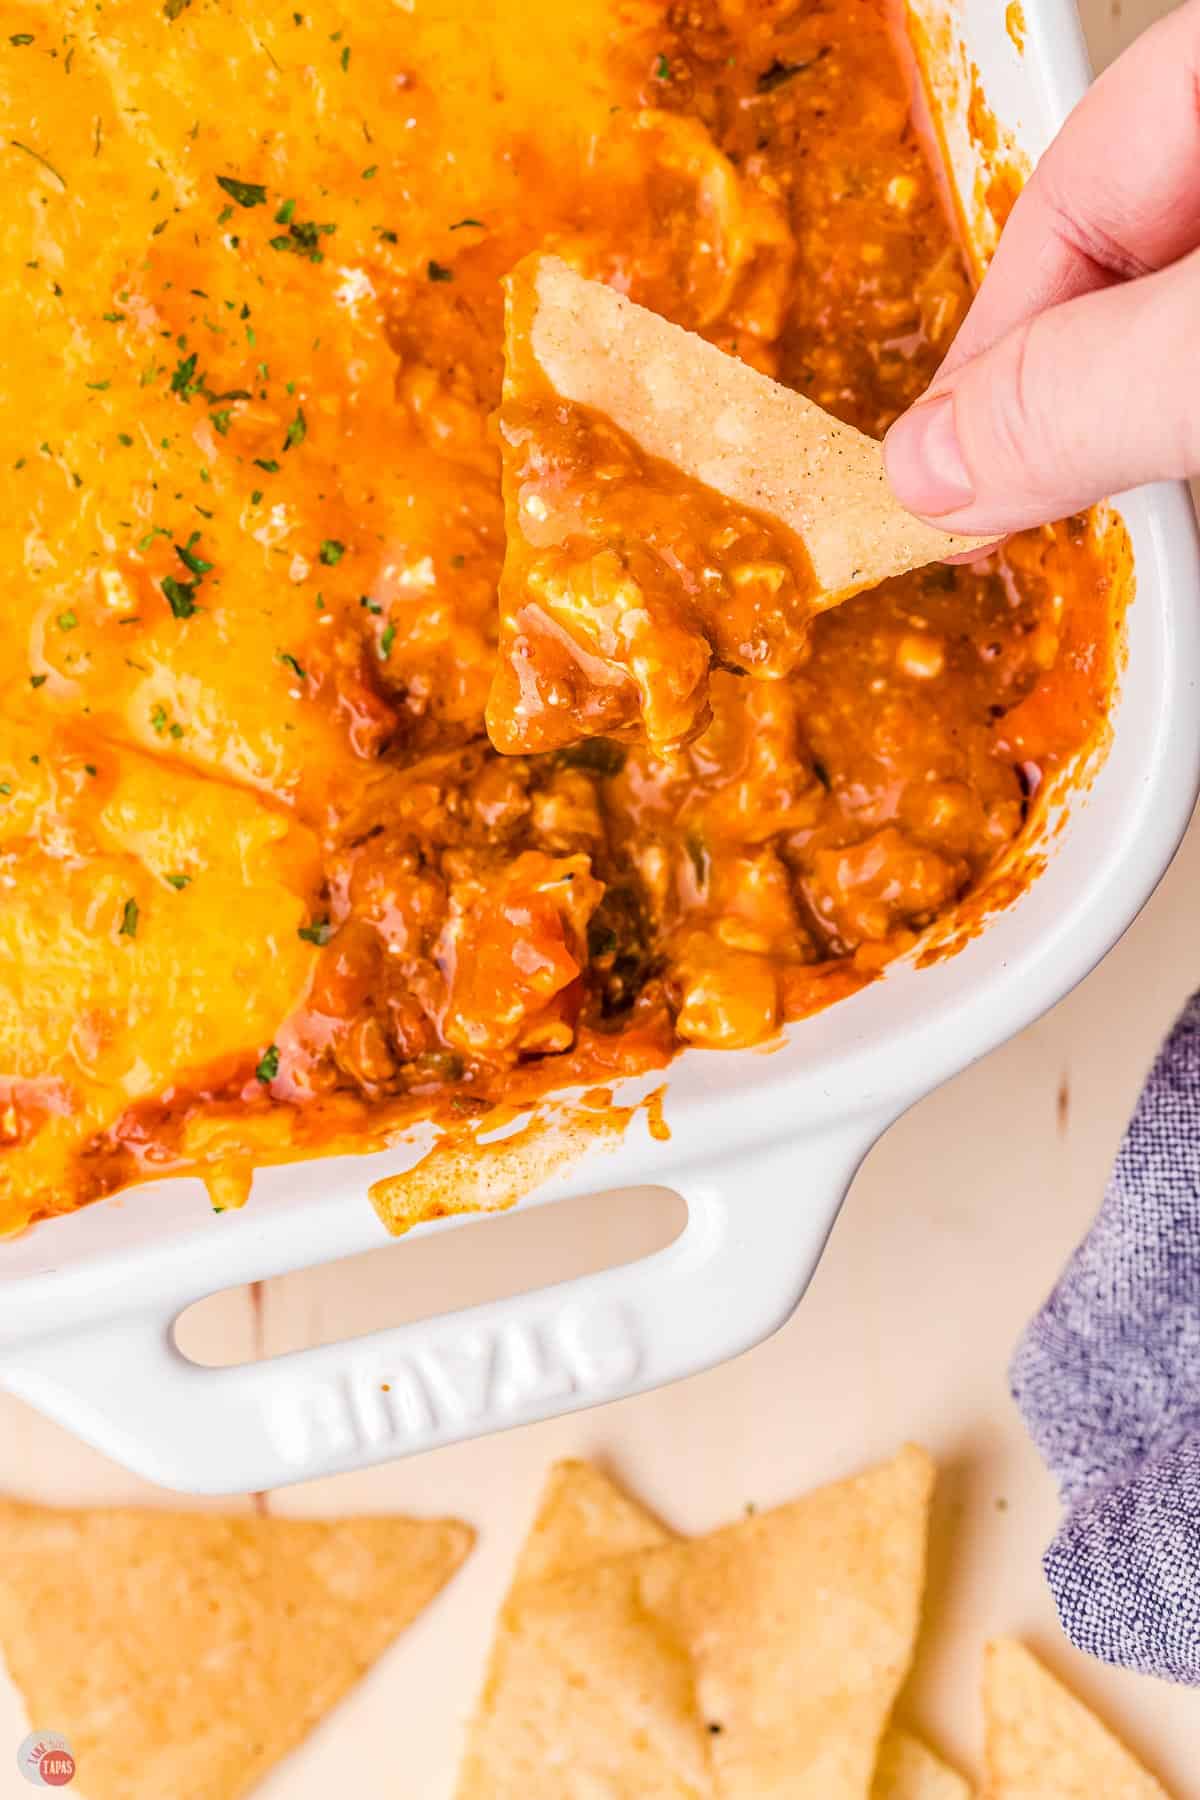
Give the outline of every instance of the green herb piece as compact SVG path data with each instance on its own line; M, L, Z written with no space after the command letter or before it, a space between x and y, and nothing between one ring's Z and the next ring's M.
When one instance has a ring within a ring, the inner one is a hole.
M224 408L210 414L210 420L218 434L224 436L229 432L232 415L230 409Z
M379 655L381 660L388 660L395 639L396 627L394 623L389 622L381 634L379 641Z
M177 740L181 739L184 734L183 726L176 722L170 725L168 734L172 739Z
M298 407L295 416L287 427L283 449L285 453L294 447L304 442L307 435L307 425L305 415L302 408ZM268 467L266 462L258 466Z
M269 1084L278 1074L280 1059L280 1052L277 1045L271 1044L263 1054L256 1068L256 1076L260 1083Z
M385 228L376 228L376 235L386 242L393 244L398 244L398 234L393 230Z
M117 434L119 443L124 447L132 447L134 440L132 436L123 432Z
M10 140L11 147L15 148L28 155L36 162L54 176L65 193L68 185L65 179L54 165L38 151L18 140Z
M281 224L290 224L295 213L296 201L293 197L283 202L274 214L274 221Z
M139 923L139 909L136 899L131 897L126 900L124 904L119 934L134 939L137 935Z
M274 473L279 472L281 465L274 459L254 459L254 465L269 473ZM290 445L285 445L285 448L290 447Z
M169 575L162 578L161 588L169 603L172 614L178 619L187 619L196 612L195 598L196 583L182 583Z
M89 391L98 391L102 392L107 391L110 387L112 383L108 380L92 383L86 383L85 385Z
M78 627L79 621L74 610L68 609L58 614L56 621L59 629L65 632L72 631Z
M91 777L96 777L98 773L96 765L89 763L84 764L85 773Z
M137 547L140 553L145 553L159 536L170 537L170 533L165 527L153 527L139 542Z
M250 498L251 504L256 506L260 504L263 497L263 493L261 489L257 489L252 491Z
M334 934L334 928L327 916L322 916L308 925L298 928L298 938L320 947L326 945Z
M295 674L297 678L303 681L307 679L306 672L295 656L288 652L277 652L279 661L284 664Z
M13 789L10 783L6 782L0 782L0 794L6 797L11 796Z
M156 704L150 715L150 721L153 729L158 735L162 735L166 728L167 722L167 714L165 708L160 704Z
M102 318L105 322L123 322L126 316L124 313L114 311L103 313Z
M654 67L654 79L665 82L672 80L669 60L663 52L658 54Z
M189 400L200 388L201 382L196 379L197 353L193 352L188 356L180 359L170 379L170 391L178 394L185 400Z
M361 178L364 180L370 180L374 178L378 172L378 165L373 165L361 171Z
M350 63L351 51L349 46L345 46L342 50L340 58L340 64L343 71L348 71Z
M181 891L190 884L192 877L183 873L168 873L165 877L166 881L177 891Z
M217 184L237 204L243 208L249 209L266 203L267 195L265 186L242 181L233 177L217 176Z
M167 19L172 22L178 19L191 3L191 0L165 0L163 7L163 12Z
M27 46L35 42L34 34L28 33L16 33L9 37L10 46L19 47Z
M334 566L341 560L345 553L345 545L338 540L327 539L322 542L319 553L319 558L322 563L328 566Z
M213 564L195 553L194 547L199 540L201 534L196 530L190 535L186 545L175 544L174 548L183 565L195 576L201 577L212 570Z
M485 229L484 222L478 219L471 217L466 217L450 225L449 229L453 231L465 228L476 228Z
M383 610L382 606L363 594L360 598L360 606L364 608L370 613L374 615L380 615Z
M448 267L430 258L427 264L427 277L432 282L451 282L454 278L453 271Z
M34 674L30 676L30 684L32 688L36 689L41 687L47 681L48 677L44 672L40 674Z

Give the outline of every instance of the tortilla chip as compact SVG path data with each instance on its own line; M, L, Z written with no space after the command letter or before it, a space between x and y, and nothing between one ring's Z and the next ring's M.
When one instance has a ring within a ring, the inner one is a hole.
M472 1547L473 1532L452 1519L356 1518L326 1522L142 1510L61 1510L0 1501L0 1644L33 1723L67 1734L88 1800L234 1800L256 1786L263 1774L307 1733L444 1585Z
M500 1615L485 1685L472 1725L456 1792L459 1800L559 1800L566 1794L635 1796L649 1800L713 1800L706 1731L697 1714L688 1659L649 1627L637 1598L635 1553L672 1541L670 1533L589 1463L567 1460L554 1466Z
M987 1646L984 1676L986 1800L1169 1800L1164 1790L1105 1727L1018 1642L1002 1639Z
M510 1595L528 1585L558 1577L598 1562L672 1542L674 1536L645 1509L592 1464L579 1460L564 1460L552 1466L535 1521L518 1555Z
M891 1727L883 1738L871 1793L871 1800L970 1800L969 1784L915 1737L899 1727Z
M555 256L539 256L522 265L512 279L532 282L537 296L530 327L530 345L552 387L563 397L604 414L646 451L737 504L777 518L803 541L826 606L893 576L996 540L945 533L916 519L898 503L887 481L880 444L715 346L627 299L606 285L581 276Z
M923 1451L909 1446L889 1463L702 1538L649 1552L638 1560L640 1603L692 1662L700 1710L709 1730L717 1792L723 1800L867 1800L881 1737L910 1660L919 1616L934 1465Z

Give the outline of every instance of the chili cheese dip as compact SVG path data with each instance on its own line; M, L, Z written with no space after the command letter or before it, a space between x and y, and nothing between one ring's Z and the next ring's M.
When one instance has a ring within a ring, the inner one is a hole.
M505 534L495 413L502 387L503 277L528 253L547 249L878 436L927 383L968 304L968 281L913 122L905 78L876 0L686 0L354 0L259 0L10 0L0 41L0 239L5 317L0 351L0 1231L160 1172L235 1167L386 1139L418 1116L462 1117L538 1091L662 1065L680 1045L746 1046L863 983L970 889L1020 837L1036 787L1098 742L1112 676L1116 591L1105 544L1086 518L1024 537L980 567L932 566L817 617L800 642L761 637L762 679L719 667L707 683L711 718L661 732L662 748L568 727L506 756L485 735ZM724 564L787 563L801 598L805 572L754 519ZM671 510L653 470L640 523L666 544ZM638 482L620 462L631 523L638 521Z

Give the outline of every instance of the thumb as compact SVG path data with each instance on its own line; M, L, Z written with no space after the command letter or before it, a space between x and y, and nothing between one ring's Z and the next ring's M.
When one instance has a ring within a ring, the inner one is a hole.
M988 349L934 381L928 393L892 426L883 445L889 481L904 507L958 533L1003 534L1064 516L1140 482L1200 473L1200 250L1159 273L1087 294L1025 320Z

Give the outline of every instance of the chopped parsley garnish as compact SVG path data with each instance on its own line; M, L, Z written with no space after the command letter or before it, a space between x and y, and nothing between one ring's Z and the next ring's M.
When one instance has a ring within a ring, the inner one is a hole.
M68 184L57 168L45 157L39 152L23 142L14 139L10 141L10 145L28 155L51 174L59 183L64 192L67 191Z
M167 19L173 22L178 19L191 3L191 0L165 0L163 7L163 12Z
M380 615L383 610L381 605L364 594L360 599L360 606L364 608L373 615Z
M98 773L97 765L85 762L84 767L85 773L90 777L96 777Z
M119 443L124 447L132 447L134 440L132 436L124 432L117 433Z
M108 380L97 382L84 384L89 391L93 391L106 392L110 387L112 383Z
M193 352L185 358L181 358L172 374L170 382L170 391L178 394L187 402L201 389L202 379L197 379L197 353Z
M478 219L471 217L466 217L450 225L449 229L453 231L465 228L476 228L485 229L484 222Z
M258 1080L265 1085L271 1082L278 1074L280 1059L280 1052L277 1045L271 1044L262 1055L255 1072Z
M144 553L149 549L158 536L171 536L165 527L154 527L140 540L137 547L140 552Z
M210 420L218 434L224 436L229 432L232 414L230 409L224 408L210 414Z
M11 796L13 789L10 783L6 782L0 782L0 795L6 796ZM306 935L302 929L301 936Z
M254 465L269 473L275 473L279 471L281 465L274 459L254 459ZM290 443L285 445L285 449L290 447Z
M192 616L196 610L195 597L196 583L181 583L172 576L168 575L161 580L161 588L169 603L172 615L178 619L186 619Z
M452 269L430 258L427 264L427 277L432 282L451 282L454 278Z
M307 679L306 672L295 656L288 652L281 651L277 653L279 661L285 665L302 681Z
M378 171L378 165L373 165L361 171L361 178L364 180L370 180L374 178Z
M324 255L319 246L319 239L323 236L331 236L336 232L337 226L332 222L296 221L291 216L296 202L288 201L276 215L277 222L288 223L288 234L272 237L269 241L270 247L277 251L296 254L314 263L324 262Z
M137 935L139 923L139 909L136 899L131 897L126 900L124 904L119 934L134 939Z
M327 539L322 542L319 553L319 558L322 563L329 566L334 566L341 560L345 553L345 545L338 540Z
M287 427L283 449L285 453L292 448L304 442L307 434L306 419L302 408L298 407L295 416ZM279 465L261 461L258 465L273 472Z
M351 54L350 46L345 46L342 50L340 58L340 64L343 71L348 71Z
M16 33L9 37L10 44L14 47L23 47L34 43L35 39L33 33Z
M161 704L157 704L152 710L150 717L151 725L156 734L162 735L167 725L167 714L165 709Z
M44 672L40 674L34 674L30 676L30 684L32 688L36 689L41 687L47 681L48 677Z
M233 177L217 176L217 184L235 202L241 207L249 209L266 203L267 195L265 186L242 181Z
M671 80L671 73L669 61L665 54L660 52L656 60L653 73L656 80L665 81Z
M394 642L396 633L395 623L389 621L382 633L379 640L379 655L381 660L388 660Z
M176 890L181 890L190 884L192 877L183 873L168 873L165 877L166 881Z
M376 228L376 235L384 241L393 244L398 244L398 236L395 231L387 228Z
M327 916L322 916L308 925L298 928L298 937L319 947L326 945L334 934L334 927Z
M174 546L176 553L184 565L191 573L199 578L211 571L214 565L197 554L194 548L200 537L200 533L196 531L190 535L186 544L181 546L177 542Z
M76 629L80 623L76 614L73 610L69 609L58 614L56 621L59 629L66 632Z

